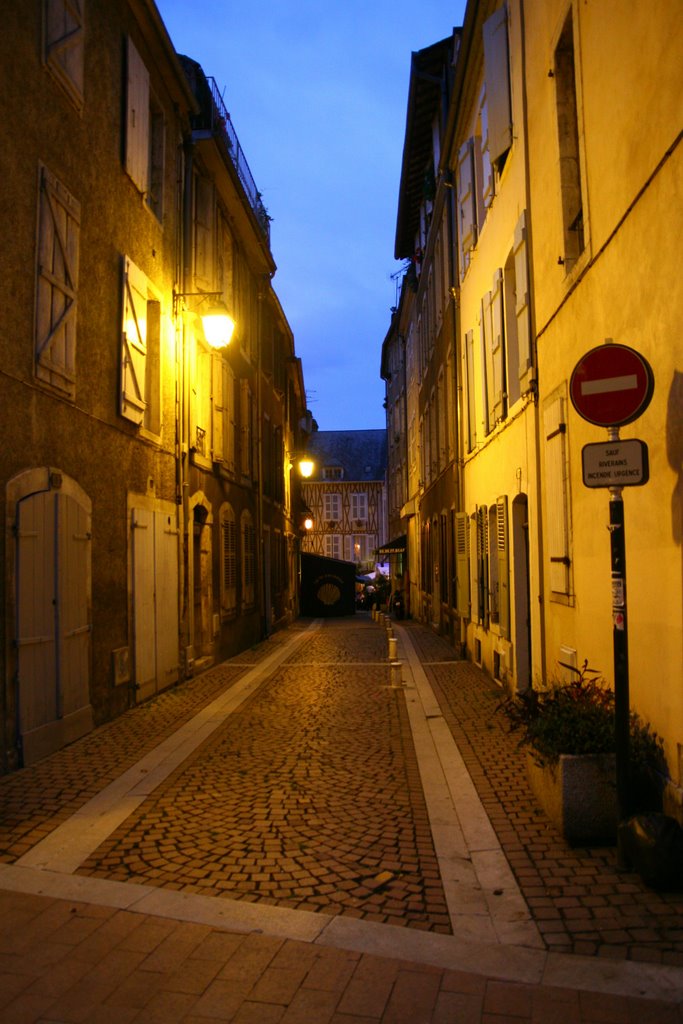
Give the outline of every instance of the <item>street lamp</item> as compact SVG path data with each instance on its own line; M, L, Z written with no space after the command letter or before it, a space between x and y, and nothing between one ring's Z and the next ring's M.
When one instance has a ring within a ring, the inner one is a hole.
M212 303L203 313L199 313L206 341L209 346L215 349L225 348L230 342L235 329L235 321L230 315L220 292L213 293L203 292L187 292L185 293L174 293L174 307L177 316L180 299L191 296L201 297L202 301L212 299Z
M306 479L311 477L315 469L315 464L311 458L304 454L288 453L288 457L290 461L290 468L297 467L300 476Z

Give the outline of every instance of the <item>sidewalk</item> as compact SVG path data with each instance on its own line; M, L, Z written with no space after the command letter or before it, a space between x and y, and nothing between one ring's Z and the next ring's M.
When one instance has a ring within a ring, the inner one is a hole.
M616 870L611 850L570 850L553 831L525 792L521 757L495 710L499 690L474 666L458 660L447 642L412 622L396 626L404 676L398 684L388 668L386 631L366 618L302 623L126 715L34 767L0 780L0 1013L2 1021L124 1021L347 1022L578 1022L683 1022L683 897L656 894Z

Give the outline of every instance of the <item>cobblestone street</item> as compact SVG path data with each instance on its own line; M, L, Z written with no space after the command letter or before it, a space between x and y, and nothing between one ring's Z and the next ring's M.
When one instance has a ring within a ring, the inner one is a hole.
M656 893L617 868L614 848L571 849L535 805L526 782L523 755L497 709L502 691L474 665L459 660L446 640L411 622L395 626L403 672L399 683L389 666L387 631L366 614L350 619L299 623L243 654L132 710L37 765L0 780L0 901L4 923L0 953L0 1010L5 1021L275 1021L292 1022L535 1021L577 1021L682 1021L683 893Z

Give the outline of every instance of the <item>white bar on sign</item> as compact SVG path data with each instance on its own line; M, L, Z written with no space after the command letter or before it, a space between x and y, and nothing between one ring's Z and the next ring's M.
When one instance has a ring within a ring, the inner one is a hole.
M581 382L581 394L586 395L597 394L635 389L638 385L637 374L617 377Z

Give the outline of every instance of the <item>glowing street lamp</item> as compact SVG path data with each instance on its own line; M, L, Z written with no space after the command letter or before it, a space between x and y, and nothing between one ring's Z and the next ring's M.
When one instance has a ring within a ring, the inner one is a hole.
M187 297L199 297L202 301L213 300L212 304L203 312L199 313L206 342L211 348L218 349L226 347L231 341L236 325L225 304L222 299L222 293L194 292L187 292L183 293L174 293L174 308L177 317L180 300Z
M300 476L306 479L311 477L315 469L315 464L311 458L305 455L302 455L292 452L287 454L290 461L290 469L296 467Z
M229 314L227 308L224 303L218 302L201 315L202 324L205 338L210 347L217 349L225 347L230 343L235 329L235 321Z

